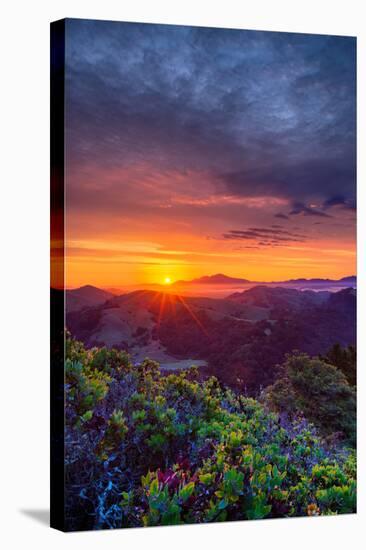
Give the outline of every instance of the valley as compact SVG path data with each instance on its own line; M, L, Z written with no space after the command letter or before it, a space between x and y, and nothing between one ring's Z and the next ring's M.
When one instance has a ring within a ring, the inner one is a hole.
M67 327L73 336L84 343L88 348L104 346L127 351L134 363L139 363L147 357L160 363L162 370L167 372L186 368L193 365L199 367L202 376L214 374L225 384L250 392L256 392L261 387L273 382L276 375L276 365L283 361L285 354L297 350L313 355L324 354L336 343L346 346L355 344L356 291L353 287L335 291L320 289L316 291L258 285L222 298L198 297L148 290L140 290L118 296L108 293L104 296L93 287L67 291Z

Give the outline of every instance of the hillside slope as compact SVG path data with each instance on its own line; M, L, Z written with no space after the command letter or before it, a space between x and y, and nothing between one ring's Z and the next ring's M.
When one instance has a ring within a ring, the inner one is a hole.
M107 291L98 288L91 285L85 285L85 286L75 289L66 290L66 306L67 312L78 311L86 307L91 307L99 305L105 302L113 296L113 294Z
M209 373L213 373L225 382L236 387L244 386L252 390L272 382L275 374L275 365L283 360L285 354L295 349L314 355L326 353L336 343L346 346L355 344L356 295L354 289L346 289L336 293L305 291L290 289L263 287L256 287L242 293L234 294L229 299L191 298L151 291L139 291L111 298L102 304L77 311L70 311L67 316L67 326L74 336L84 342L87 347L104 346L127 350L137 363L147 356L158 361L167 368L171 365L187 367L187 361L200 361Z

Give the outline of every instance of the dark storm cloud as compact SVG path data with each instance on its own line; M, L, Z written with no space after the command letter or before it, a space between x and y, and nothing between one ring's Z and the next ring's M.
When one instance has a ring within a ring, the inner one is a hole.
M346 206L355 205L355 39L343 37L137 24L68 20L66 27L66 90L67 114L66 149L69 169L82 171L91 162L106 170L114 167L145 163L167 171L199 170L209 173L219 192L242 196L277 196L290 200L290 212L275 214L277 218L287 219L288 215L329 216L325 210L337 205ZM309 203L319 200L322 205L314 210Z

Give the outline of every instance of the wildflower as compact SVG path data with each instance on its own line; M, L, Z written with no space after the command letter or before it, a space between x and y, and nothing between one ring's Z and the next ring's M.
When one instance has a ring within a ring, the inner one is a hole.
M308 505L307 510L307 515L310 516L316 516L320 515L320 510L315 503L312 503Z

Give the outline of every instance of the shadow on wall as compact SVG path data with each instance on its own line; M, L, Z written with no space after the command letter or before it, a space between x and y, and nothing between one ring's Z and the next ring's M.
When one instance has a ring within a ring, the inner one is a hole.
M23 509L19 512L26 516L27 516L32 519L45 526L49 527L50 525L50 510L48 509Z

